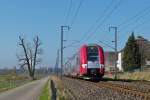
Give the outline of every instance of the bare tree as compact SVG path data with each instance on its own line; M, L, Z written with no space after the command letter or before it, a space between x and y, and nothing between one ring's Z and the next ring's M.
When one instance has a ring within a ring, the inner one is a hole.
M37 37L33 39L33 45L31 45L31 43L26 44L24 38L23 39L20 35L19 37L19 41L20 39L19 45L22 47L23 51L23 55L18 56L19 62L21 67L27 67L29 74L29 75L34 81L35 77L35 68L37 64L42 60L40 59L37 58L39 54L40 55L42 50L39 48L41 44L41 43L38 36Z

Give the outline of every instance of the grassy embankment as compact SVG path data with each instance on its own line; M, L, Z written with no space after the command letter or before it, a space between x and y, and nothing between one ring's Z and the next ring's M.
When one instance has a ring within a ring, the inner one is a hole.
M121 79L130 80L141 80L150 81L150 71L144 71L142 72L123 72L117 73L117 79ZM107 78L114 79L114 75L115 77L114 73L105 73L104 79L105 78Z
M62 82L58 77L54 76L52 76L48 82L47 82L42 91L42 93L39 100L51 100L52 98L52 93L53 95L52 91L52 87L50 86L52 86L50 81L53 80L54 84L55 84L56 92L56 100L69 100L67 98L67 94L65 88L64 90L64 86Z
M57 100L69 100L67 99L68 97L67 90L65 89L63 84L62 80L55 76L53 76L52 75L51 80L53 80L57 89L57 95L56 93L57 97Z
M51 97L50 93L51 95L50 86L50 80L49 80L44 87L42 91L42 93L39 99L40 100L51 100L51 98L49 97Z
M150 81L150 72L146 71L148 72L137 72L127 73L119 74L118 77L120 79L125 79L138 80L143 80Z

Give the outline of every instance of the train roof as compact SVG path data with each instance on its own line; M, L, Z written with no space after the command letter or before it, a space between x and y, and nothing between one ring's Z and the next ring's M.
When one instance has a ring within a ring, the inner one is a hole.
M81 46L81 48L84 47L93 46L97 46L102 47L98 44L85 44Z
M89 44L86 46L100 46L97 44Z

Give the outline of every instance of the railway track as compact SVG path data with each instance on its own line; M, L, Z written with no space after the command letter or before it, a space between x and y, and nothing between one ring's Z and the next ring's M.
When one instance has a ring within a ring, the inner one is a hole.
M123 93L125 95L129 95L133 96L137 98L139 97L145 100L150 100L150 92L149 92L145 90L145 91L137 89L137 88L131 86L121 85L111 83L105 82L102 82L98 83L92 83L90 84L94 84L99 87L103 87L111 89L115 91Z
M73 77L73 78L86 83L90 84L95 85L100 88L106 88L112 90L116 92L118 92L124 95L127 95L132 96L136 98L141 98L143 100L150 100L150 94L149 90L145 89L146 90L142 90L136 87L132 86L125 85L112 83L102 81L100 82L95 82L87 81L77 78Z

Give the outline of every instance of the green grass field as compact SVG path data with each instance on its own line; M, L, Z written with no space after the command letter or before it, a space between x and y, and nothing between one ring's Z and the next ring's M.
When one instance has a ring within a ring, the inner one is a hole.
M26 79L28 78L22 76L18 76L8 75L0 75L0 92L2 92L9 89L14 88L18 86L22 85L30 81Z

